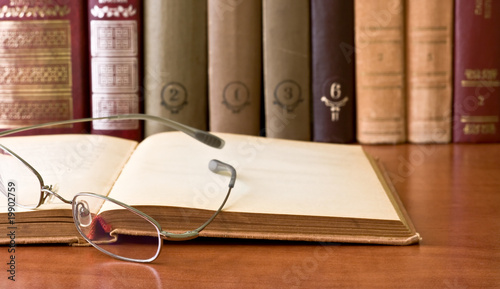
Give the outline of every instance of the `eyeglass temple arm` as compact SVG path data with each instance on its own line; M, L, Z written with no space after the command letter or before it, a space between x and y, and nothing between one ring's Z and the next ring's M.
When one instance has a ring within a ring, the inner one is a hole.
M236 179L237 175L236 171L233 166L218 160L213 159L209 163L209 168L212 172L217 173L224 171L231 173L231 178L228 186L229 188L224 200L221 205L218 209L211 217L211 218L195 230L188 231L184 233L178 234L171 233L163 231L160 233L168 240L177 241L181 241L193 239L198 237L200 231L201 231L213 221L217 215L221 212L227 201L230 195L231 191L234 186Z
M59 121L35 125L0 132L0 137L24 131L52 126L70 124L98 120L119 120L124 119L147 120L156 121L161 123L164 125L182 132L209 146L216 148L222 148L224 145L224 140L216 136L205 131L196 129L168 119L156 116L144 114L123 114L121 115L117 115L92 118L86 118L70 120Z

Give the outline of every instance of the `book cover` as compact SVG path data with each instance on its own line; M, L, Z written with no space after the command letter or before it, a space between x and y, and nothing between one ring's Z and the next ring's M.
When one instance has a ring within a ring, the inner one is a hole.
M454 91L453 142L500 142L500 58L497 53L500 49L500 36L497 29L500 25L500 5L499 1L484 0L470 1L458 0L455 4L455 22Z
M208 126L208 116L207 33L207 2L196 0L149 0L144 2L144 50L145 78L144 82L145 90L145 113L168 118L196 128L206 130ZM150 135L167 129L165 127L147 123L145 127L145 135Z
M265 121L266 135L268 137L301 140L311 140L310 115L310 5L310 0L263 0L263 57Z
M88 0L88 9L89 41L90 47L91 113L92 117L99 117L120 114L137 113L141 111L142 101L142 46L142 4L142 0L108 1L103 4L97 0ZM142 129L139 120L99 120L93 122L91 132L95 134L105 134L138 140L142 138Z
M355 141L356 137L355 130L355 59L354 36L354 1L336 0L311 0L312 56L312 100L313 112L312 121L314 141L324 142L347 143Z
M75 118L80 118L89 116L87 69L88 55L84 6L80 1L46 1L13 1L1 0L0 5L0 130ZM48 128L29 132L33 134L45 134L79 132L86 132L89 128L80 124Z
M209 93L209 127L210 131L255 135L260 135L261 86L262 78L262 2L253 0L230 1L226 0L208 0L208 9Z
M356 80L357 132L357 138L360 143L372 144L387 143L400 143L406 141L406 100L405 85L406 79L405 75L404 0L355 0L355 7Z
M407 18L407 86L408 140L413 143L446 143L451 141L452 132L451 132L453 84L453 31L454 25L453 18L454 4L452 0L445 0L441 1L427 0L423 1L407 0L406 4Z

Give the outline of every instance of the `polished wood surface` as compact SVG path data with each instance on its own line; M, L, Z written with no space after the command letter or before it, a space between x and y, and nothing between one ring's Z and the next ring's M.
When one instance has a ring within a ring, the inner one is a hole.
M7 247L0 247L0 288L177 288L181 287L222 288L477 288L500 287L500 144L469 145L417 145L371 146L365 147L368 152L382 161L390 175L398 192L417 230L423 238L421 245L407 246L380 246L270 241L203 239L177 243L168 242L158 260L150 264L138 264L119 261L105 255L92 248L85 248L62 246L19 246L16 252L16 282L10 282L6 271L8 259Z

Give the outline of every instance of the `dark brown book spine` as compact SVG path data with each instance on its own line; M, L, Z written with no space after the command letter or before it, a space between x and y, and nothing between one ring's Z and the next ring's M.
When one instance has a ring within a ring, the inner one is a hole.
M99 0L88 0L90 56L91 104L93 117L99 117L120 114L138 113L142 111L142 88L142 44L142 0L108 1L102 5ZM126 120L112 121L101 120L92 122L92 134L103 134L138 140L142 139L142 129L138 120Z
M454 65L455 69L454 78L454 122L453 126L454 142L500 142L500 136L500 47L500 1L482 0L473 1L465 0L456 0L455 5L455 60Z
M16 1L0 0L0 130L15 128L55 121L86 117L88 116L88 74L87 65L88 59L85 5L80 1ZM67 126L34 130L23 134L81 133L88 131L86 124L75 124Z
M325 142L346 143L355 141L355 102L354 47L354 0L311 0L312 56L312 71L313 141Z

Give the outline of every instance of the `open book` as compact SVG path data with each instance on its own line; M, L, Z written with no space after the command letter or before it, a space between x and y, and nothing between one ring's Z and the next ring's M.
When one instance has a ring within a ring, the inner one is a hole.
M216 134L226 141L224 149L215 149L198 142L179 132L167 132L150 136L140 143L108 136L92 135L67 135L8 137L0 139L1 143L28 161L42 176L46 184L52 185L60 195L67 199L79 192L90 192L105 195L138 208L158 221L164 230L171 232L183 232L197 227L207 220L219 206L227 191L228 175L211 173L208 167L210 159L217 159L235 166L237 173L236 184L222 212L199 236L212 237L243 238L365 243L404 245L415 243L420 239L390 182L375 161L365 153L361 146L292 141L230 134ZM63 243L78 244L84 241L75 228L70 206L53 198L34 211L15 207L16 244L31 243ZM0 194L0 226L4 233L9 226L7 198ZM5 234L0 237L0 243L7 244L11 240Z

